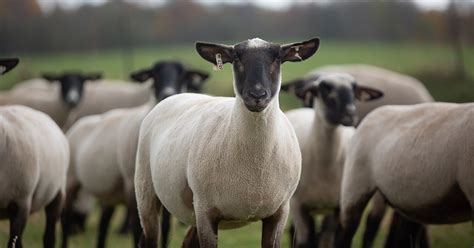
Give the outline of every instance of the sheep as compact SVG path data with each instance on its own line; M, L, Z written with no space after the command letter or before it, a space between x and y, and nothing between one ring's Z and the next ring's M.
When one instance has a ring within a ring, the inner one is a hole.
M138 81L145 82L151 77L154 82L154 93L149 102L143 105L133 108L112 110L100 115L87 116L81 119L71 127L67 134L71 147L71 174L77 178L70 178L68 189L68 195L64 225L63 246L67 246L67 241L69 229L67 220L77 195L82 190L98 198L103 206L97 247L104 247L107 229L115 207L119 203L129 202L127 198L131 193L127 191L134 188L125 187L123 176L119 167L119 157L125 155L120 153L134 154L135 150L119 150L118 146L121 136L130 137L134 132L138 132L140 121L157 102L171 95L187 89L189 84L197 84L197 80L203 81L207 78L207 74L201 72L186 70L182 64L178 62L163 61L155 64L153 68L133 74L133 78ZM132 124L123 130L124 123ZM134 231L137 241L140 233Z
M302 108L288 111L286 114L295 129L302 155L302 175L296 191L291 200L291 215L296 231L296 247L317 247L317 242L312 235L314 231L314 222L311 213L323 214L334 211L338 208L340 187L346 147L354 132L354 125L358 122L355 104L355 100L370 101L382 97L383 93L377 90L357 84L355 79L350 74L336 73L320 73L311 75L312 81L306 83L304 87L295 93L303 100L306 106L312 106L314 110L310 108Z
M130 212L131 222L135 232L140 231L135 195L134 183L135 161L140 125L143 119L150 110L151 105L145 105L131 109L123 114L121 122L118 127L120 135L118 138L117 149L118 161L121 174L124 181L127 203L127 208ZM180 64L172 63L167 66L171 68L165 68L165 64L161 63L154 66L154 68L139 71L131 75L132 79L139 82L143 82L151 78L156 82L161 82L155 93L155 98L159 101L177 93L186 92L200 92L203 84L209 76L209 74L195 70L184 69ZM162 229L162 234L161 247L167 247L170 220L169 214L164 208L162 224L166 227ZM174 75L182 77L182 81L174 84L167 84L163 78L169 78L170 82L174 82ZM140 233L135 233L135 238L139 238Z
M262 247L280 247L280 240L289 212L289 201L299 181L301 166L301 154L293 128L280 108L278 98L281 82L280 65L287 61L302 61L312 56L319 48L319 39L315 38L307 41L285 45L281 45L254 38L232 46L200 42L196 43L196 49L200 56L220 68L226 63L232 63L234 76L234 91L237 97L217 97L188 93L170 97L159 103L145 118L141 124L135 170L135 191L142 230L141 247L156 247L159 229L158 214L162 206L182 222L191 226L182 245L194 247L217 247L218 228L236 228L258 220L263 222Z
M44 207L46 215L46 227L43 241L44 247L54 247L55 239L55 225L60 216L65 195L66 180L69 158L69 151L66 138L58 126L45 114L24 106L0 106L0 156L3 162L0 168L0 218L10 218L10 235L7 247L22 247L22 236L29 214L35 212Z
M395 210L415 221L428 224L441 224L456 223L471 220L474 203L473 187L471 178L474 173L472 169L472 149L474 142L472 136L474 104L434 103L426 103L413 106L384 106L370 113L357 129L349 149L342 180L340 227L342 232L337 240L337 247L349 247L363 210L374 191L379 191Z
M387 104L406 105L428 102L432 102L433 98L421 82L412 77L374 66L361 64L356 64L352 65L331 65L318 68L305 77L296 79L282 86L283 91L291 92L294 94L301 90L305 85L310 84L322 73L347 73L351 75L362 85L379 89L385 93L384 97L377 100L367 102L361 101L356 103L357 114L359 117L359 122L371 111L376 108ZM385 203L379 194L375 194L373 204L373 208L368 217L363 242L363 247L371 247L380 223L385 213ZM405 225L414 225L415 223L405 220ZM407 246L402 243L397 246ZM312 107L309 104L304 107ZM403 217L398 217L398 219L403 219ZM401 239L403 234L399 234ZM392 225L391 229L396 228ZM388 240L392 239L389 236Z
M140 85L118 80L105 79L101 80L97 80L94 84L86 84L84 87L84 92L82 101L68 117L63 126L63 130L68 130L77 120L85 116L99 114L103 113L116 108L127 108L141 105L147 102L151 93L149 89L151 86L151 82L147 82ZM59 87L57 85L53 85L42 79L32 79L15 85L14 89L24 88L31 89L35 89L35 91L40 91L54 92L59 91Z
M72 111L76 108L81 101L84 84L86 82L91 82L101 77L99 74L83 74L75 72L70 72L60 75L44 74L43 78L51 82L60 82L60 90L59 94L44 90L34 90L26 87L22 87L5 92L0 93L0 105L12 105L14 104L28 106L32 108L43 112L47 114L61 127L63 127Z
M376 108L385 105L409 105L427 102L434 102L433 98L421 82L412 77L382 68L370 65L360 64L349 64L347 65L332 65L321 67L315 70L307 76L302 78L298 78L293 80L287 84L283 85L282 90L290 92L300 89L310 82L321 73L341 72L350 74L362 85L379 89L385 93L384 97L374 101L356 103L357 114L360 121L370 112Z

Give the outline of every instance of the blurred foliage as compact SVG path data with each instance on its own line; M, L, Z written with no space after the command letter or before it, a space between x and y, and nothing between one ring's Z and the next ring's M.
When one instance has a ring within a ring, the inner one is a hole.
M223 2L212 5L204 5L191 1L167 1L164 5L157 7L143 7L127 1L109 1L105 4L97 6L84 5L76 10L64 10L58 7L47 13L41 13L35 0L0 0L0 54L10 54L24 52L67 51L110 48L125 48L165 44L185 43L203 39L218 41L241 40L257 36L268 40L283 39L290 37L310 37L318 35L326 39L339 40L374 41L413 41L448 42L452 35L449 31L450 27L447 23L449 13L441 11L421 11L412 1L391 1L383 0L361 1L337 1L320 4L313 2L295 2L290 8L278 11L260 8L250 4L230 5ZM458 5L464 9L458 23L462 27L463 40L468 43L474 43L474 1L459 1Z

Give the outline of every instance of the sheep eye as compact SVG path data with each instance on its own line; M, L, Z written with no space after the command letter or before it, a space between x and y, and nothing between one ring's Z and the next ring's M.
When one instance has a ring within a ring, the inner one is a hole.
M233 58L234 61L239 61L240 60L238 56L238 55L235 54Z
M329 84L327 84L327 83L323 81L324 82L321 82L319 86L320 86L320 88L328 92L330 92L333 88L333 86Z

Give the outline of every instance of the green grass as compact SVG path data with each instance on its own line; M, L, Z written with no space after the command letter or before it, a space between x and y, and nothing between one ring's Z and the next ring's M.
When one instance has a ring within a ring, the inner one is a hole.
M464 224L437 226L430 226L429 231L431 242L433 248L460 247L472 247L474 244L474 233L469 222ZM219 231L219 247L259 247L261 231L261 224L257 222L239 229ZM24 243L25 247L39 248L42 247L42 237L44 229L44 213L37 213L30 216L26 230L24 234ZM71 248L84 248L95 247L99 215L99 211L94 211L92 215L88 220L86 233L77 235L70 239L69 244ZM124 208L120 207L114 216L107 240L107 247L121 248L132 247L132 239L131 235L118 235L117 231L123 219L124 212ZM179 224L174 220L170 246L172 248L176 248L180 247L187 228ZM388 214L382 224L381 234L378 235L374 247L383 247L384 237L386 235L389 224ZM4 247L8 239L8 222L4 221L0 223L0 247ZM359 228L358 232L353 243L353 247L361 247L361 236L363 228ZM289 235L285 231L282 247L289 247ZM60 241L58 237L57 242L57 246L59 246ZM56 236L60 237L59 229Z
M422 80L433 95L437 100L459 102L474 101L474 82L453 79L449 73L452 69L453 58L451 47L433 44L373 43L357 43L327 42L323 41L320 50L316 56L302 63L287 63L282 66L283 81L301 76L319 66L330 64L361 63L372 64L415 76ZM125 79L127 74L134 70L149 66L155 61L165 59L174 59L183 61L190 66L210 72L212 77L206 86L206 92L215 95L233 95L230 66L226 65L224 71L212 71L212 66L200 58L194 50L192 44L182 44L184 45L134 49L134 61L126 60L126 66L121 52L117 50L98 51L56 54L29 54L19 55L21 62L19 67L4 77L0 83L0 89L7 89L18 81L37 76L42 72L59 72L63 70L80 69L84 71L103 71L106 78ZM474 237L471 225L467 223L458 225L429 227L433 247L472 247L474 243ZM256 223L236 230L220 231L219 236L219 247L258 247L260 242L260 224ZM40 247L44 228L44 221L43 212L30 216L24 238L25 247ZM98 218L97 210L89 220L86 234L74 237L71 241L71 247L95 247ZM131 247L131 236L122 236L115 234L124 211L121 209L115 216L108 240L108 247ZM185 232L185 228L179 225L174 225L171 247L179 247ZM470 77L474 79L474 46L465 49L466 61L466 67L469 71ZM0 248L5 246L8 235L8 222L3 220L0 224ZM281 102L285 110L299 105L298 100L283 94ZM382 233L377 240L376 247L381 247L386 233L388 221L384 221ZM360 228L355 240L355 247L360 247ZM288 247L289 241L286 234L283 247Z
M319 66L331 64L366 63L380 66L403 73L417 76L422 72L435 72L428 81L422 80L437 99L447 101L474 101L474 93L471 89L471 84L466 82L454 82L449 77L445 82L435 76L439 71L446 72L452 71L453 57L451 48L445 45L416 43L363 43L323 42L317 54L308 60L300 63L285 63L282 68L283 81L299 77ZM103 71L106 78L125 79L130 72L149 66L157 60L174 59L182 61L191 67L211 72L211 77L205 88L208 94L229 96L233 95L231 70L230 65L226 64L223 71L213 71L211 65L199 57L195 51L193 43L174 46L166 46L150 48L137 48L133 50L133 59L124 59L123 53L119 50L109 50L56 54L32 54L18 55L22 61L18 68L2 78L0 85L0 90L9 88L15 83L28 78L39 76L41 72L60 72L64 70ZM466 61L466 67L469 71L471 78L474 78L474 47L469 47L465 49ZM283 95L282 103L285 110L300 105L295 99Z

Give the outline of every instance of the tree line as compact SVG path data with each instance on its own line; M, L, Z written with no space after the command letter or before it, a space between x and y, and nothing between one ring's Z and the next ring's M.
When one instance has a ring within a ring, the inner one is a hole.
M296 3L284 10L269 10L249 4L243 5L230 5L226 4L206 5L190 1L170 1L158 7L145 7L122 1L111 1L99 6L83 6L74 10L64 10L58 7L48 13L43 13L35 0L0 0L0 53L68 51L181 43L198 40L235 41L257 36L265 39L282 40L314 36L315 34L328 40L375 41L397 41L448 42L452 40L452 26L449 11L422 11L413 2L380 0L368 1L347 1L322 4L312 3ZM462 41L474 44L474 3L464 4L462 13L457 15Z

